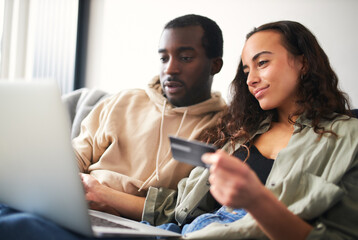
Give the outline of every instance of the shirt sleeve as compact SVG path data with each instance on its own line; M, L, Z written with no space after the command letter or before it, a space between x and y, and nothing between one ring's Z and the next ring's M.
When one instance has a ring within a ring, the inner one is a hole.
M339 184L339 185L345 192L344 196L338 203L324 213L313 222L313 229L307 238L307 240L316 240L321 239L327 240L354 239L358 239L358 230L357 226L358 220L358 164L357 164L349 170L343 177Z
M196 167L191 172L188 178L182 179L178 184L178 189L174 190L162 188L158 188L150 187L148 190L143 211L142 220L148 222L153 225L159 225L172 222L176 223L180 225L189 222L199 215L213 210L218 207L217 203L209 192L210 184L209 186L208 179L209 173L207 169L200 167Z
M166 223L173 222L174 218L176 202L178 191L170 189L162 188L149 187L146 198L143 212L142 216L142 220L148 222L152 225L157 226Z

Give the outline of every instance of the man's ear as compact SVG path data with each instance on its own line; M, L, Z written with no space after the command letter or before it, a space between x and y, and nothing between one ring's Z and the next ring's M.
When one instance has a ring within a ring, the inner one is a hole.
M220 72L223 65L223 61L221 57L217 57L219 58L214 58L212 61L211 74L212 76Z

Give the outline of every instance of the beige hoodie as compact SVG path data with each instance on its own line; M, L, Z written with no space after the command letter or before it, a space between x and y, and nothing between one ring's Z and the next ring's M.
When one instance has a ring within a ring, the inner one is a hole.
M145 196L149 186L170 188L175 189L179 180L187 176L193 167L189 165L175 161L171 155L170 146L168 135L176 135L184 138L195 139L202 130L215 124L220 114L226 107L225 101L221 97L220 93L213 93L210 99L195 105L187 107L173 107L163 95L158 76L150 82L147 90L135 89L123 91L106 99L93 109L89 115L82 122L80 135L72 140L81 172L89 173L102 183L114 189L139 196Z

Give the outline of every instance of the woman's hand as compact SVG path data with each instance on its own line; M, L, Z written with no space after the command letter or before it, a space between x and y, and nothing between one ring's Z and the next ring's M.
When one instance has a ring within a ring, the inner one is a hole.
M219 150L215 153L208 153L203 155L202 160L206 163L211 165L209 181L211 185L211 189L210 190L212 194L220 204L234 208L244 208L249 210L251 206L255 206L255 202L264 191L265 193L265 188L256 175L250 168L250 167L235 157L228 155L225 151Z
M311 226L288 210L286 206L277 199L260 181L254 172L246 165L241 161L234 157L229 155L223 151L219 150L215 153L208 153L203 155L202 159L206 164L211 164L209 180L211 184L210 191L217 201L223 205L234 208L243 208L251 214L256 220L261 228L270 239L284 240L289 239L305 239L311 230Z

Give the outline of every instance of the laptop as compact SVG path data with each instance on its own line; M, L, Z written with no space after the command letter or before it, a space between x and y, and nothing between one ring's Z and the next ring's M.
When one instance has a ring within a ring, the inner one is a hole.
M53 82L8 82L0 81L0 187L0 203L4 204L19 210L36 214L54 222L63 227L86 236L93 236L97 237L108 236L143 237L154 236L179 237L180 234L164 230L135 221L97 211L89 210L78 171L77 162L71 143L70 134L70 120L67 110L62 102L57 84ZM94 216L99 217L104 226L93 226L90 219ZM113 227L113 223L120 224ZM110 225L107 221L113 222Z

